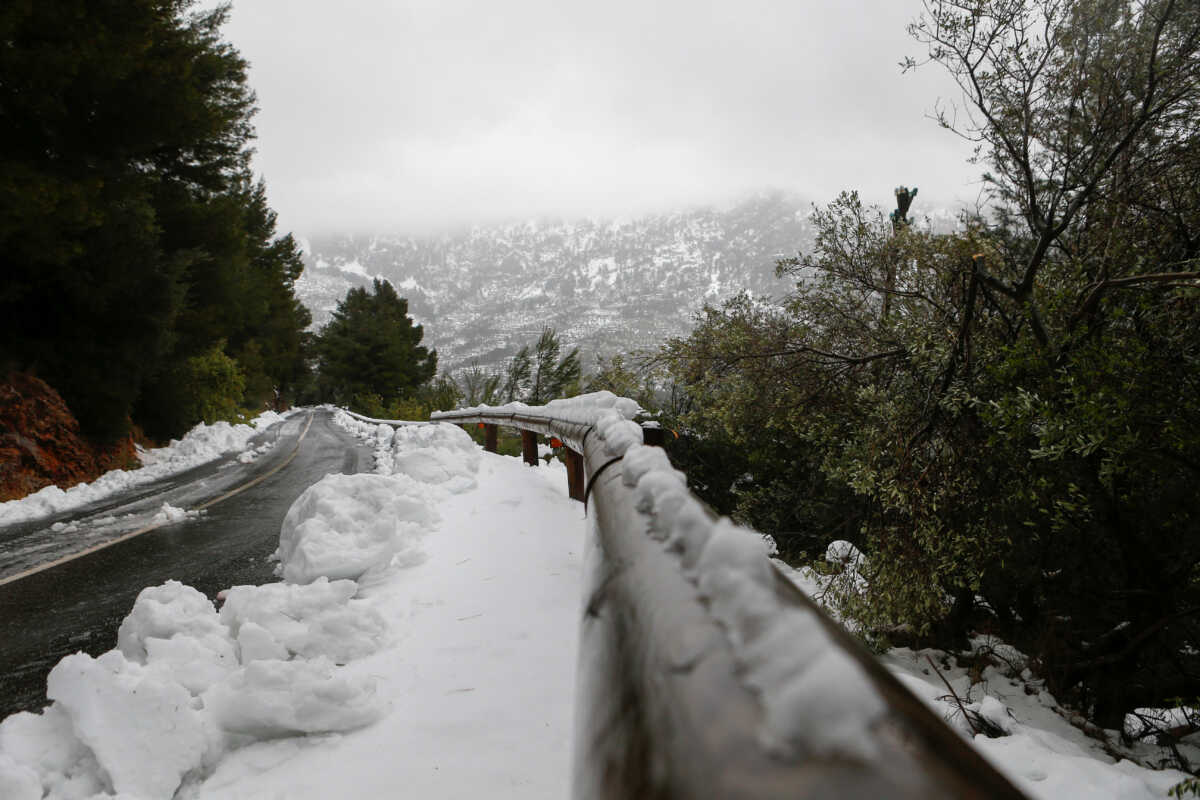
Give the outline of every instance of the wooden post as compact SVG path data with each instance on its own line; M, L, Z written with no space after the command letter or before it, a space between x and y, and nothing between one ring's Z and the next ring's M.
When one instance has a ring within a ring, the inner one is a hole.
M498 426L494 424L485 424L485 449L487 452L496 453L498 445Z
M585 475L583 458L581 454L569 448L565 448L569 495L573 499L581 501L585 500Z
M521 430L523 458L526 464L537 467L538 463L537 442L536 432L525 430Z
M663 428L659 426L652 426L642 425L643 435L643 441L645 445L663 447L665 439L665 432Z

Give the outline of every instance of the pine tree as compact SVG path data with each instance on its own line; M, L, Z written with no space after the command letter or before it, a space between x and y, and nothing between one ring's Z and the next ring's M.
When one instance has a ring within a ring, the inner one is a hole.
M290 238L274 240L274 218L248 171L254 97L246 82L246 62L218 34L229 7L189 14L191 0L58 0L6 4L0 17L0 257L5 280L0 292L0 367L32 370L59 389L87 432L104 438L122 433L135 398L146 388L142 410L161 409L157 399L177 397L184 388L169 382L189 360L207 354L218 341L227 340L234 353L256 363L249 377L259 395L267 382L294 382L306 317L290 293L300 262ZM162 433L177 433L186 415L147 413Z
M424 330L408 316L407 300L400 297L390 283L376 279L371 291L361 288L351 289L339 304L330 321L320 332L316 345L318 360L318 385L322 399L351 406L359 398L376 395L385 403L409 395L432 379L436 372L437 354L420 345Z

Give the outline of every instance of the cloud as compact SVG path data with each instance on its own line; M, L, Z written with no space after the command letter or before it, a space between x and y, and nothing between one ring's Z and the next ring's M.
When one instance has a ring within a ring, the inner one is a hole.
M570 3L529 0L374 1L240 0L225 35L251 62L250 79L259 96L257 164L284 225L304 234L335 230L415 230L530 215L621 215L665 207L722 201L756 188L779 187L821 201L848 187L886 204L895 183L919 184L926 201L946 206L974 198L976 169L965 164L968 148L924 117L939 97L954 96L953 85L933 67L902 76L896 63L918 50L903 31L920 6L893 0L779 3L773 0Z

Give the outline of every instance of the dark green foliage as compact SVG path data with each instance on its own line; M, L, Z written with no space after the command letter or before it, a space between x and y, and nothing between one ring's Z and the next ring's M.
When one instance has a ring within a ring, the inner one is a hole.
M648 410L659 410L665 405L655 386L666 377L645 353L632 354L616 354L607 358L597 357L595 371L582 378L583 391L587 393L606 390L620 397L626 397L636 400L642 408Z
M224 353L223 342L218 342L210 351L190 358L175 370L174 379L182 389L181 396L181 410L186 418L195 418L210 424L219 420L238 421L238 411L245 385L245 379L237 362Z
M496 405L500 403L501 382L503 378L502 374L487 372L476 360L458 373L454 380L461 400L466 407L472 407L480 405Z
M534 346L524 345L510 358L503 371L487 371L476 361L454 375L452 379L458 393L458 400L467 406L496 405L517 401L533 405L541 405L557 398L574 396L581 391L582 373L578 347L561 357L561 343L555 330L544 326L540 336Z
M285 393L303 366L299 337L308 320L290 292L300 265L291 237L274 241L274 216L266 206L264 189L252 183L248 167L254 97L246 83L246 62L218 35L228 7L188 15L188 0L52 1L17 0L0 10L0 250L0 362L35 371L60 390L87 433L104 438L122 433L136 398L149 430L159 435L176 434L198 417L158 405L185 392L168 384L186 371L186 363L226 339L232 356L255 362L241 365L258 402L279 387Z
M407 301L399 296L390 283L376 279L371 291L361 288L351 289L337 307L330 322L321 330L316 343L316 351L319 358L317 380L322 399L344 405L372 405L368 398L374 394L384 406L401 398L410 396L432 379L436 372L437 354L420 345L424 330L408 316Z
M797 289L780 310L743 297L705 313L691 337L671 343L663 355L692 401L682 423L729 456L677 448L671 454L717 505L768 530L807 529L814 555L832 538L850 538L868 554L869 593L848 598L853 613L879 636L904 628L954 647L971 625L988 625L1031 653L1058 697L1072 699L1106 727L1118 727L1125 711L1188 692L1200 670L1200 293L1200 116L1200 20L1195 5L1158 0L1138 6L1114 0L983 2L933 2L914 32L963 85L974 113L963 133L979 140L996 210L993 217L966 219L957 234L937 235L905 225L894 230L884 215L847 194L812 217L819 233L813 253L779 263Z
M549 327L544 327L538 341L531 352L529 345L523 346L510 361L507 367L500 393L506 402L517 400L533 405L542 405L553 399L578 394L581 371L578 347L560 359L561 345L557 333Z
M561 344L555 331L545 326L534 349L532 361L532 370L525 401L532 405L541 405L555 398L566 397L578 393L581 370L578 347L573 349L560 359Z

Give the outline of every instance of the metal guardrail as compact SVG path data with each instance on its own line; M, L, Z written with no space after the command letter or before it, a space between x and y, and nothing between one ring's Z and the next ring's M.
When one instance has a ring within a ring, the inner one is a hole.
M673 553L649 534L659 522L615 466L621 459L594 425L569 414L557 417L547 409L530 409L528 413L473 410L433 414L435 421L486 426L489 450L495 450L497 425L521 429L528 461L530 440L539 434L558 438L578 459L593 528L585 611L581 624L573 795L579 800L655 800L673 798L1021 798L1025 796L907 689L853 638L773 567L768 589L782 608L814 613L827 637L816 637L860 669L878 712L857 735L863 738L850 748L805 746L783 752L764 741L766 701L750 682L725 629ZM824 695L837 687L817 684L793 707L829 707Z

